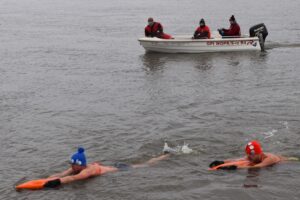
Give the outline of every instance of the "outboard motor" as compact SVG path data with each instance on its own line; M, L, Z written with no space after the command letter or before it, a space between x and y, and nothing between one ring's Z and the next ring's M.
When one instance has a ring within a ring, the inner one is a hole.
M262 24L258 24L254 26L253 26L249 29L249 33L250 37L255 37L255 36L259 38L260 46L261 46L261 50L264 51L265 48L264 47L265 40L268 34L267 28L266 27L264 23L260 23Z

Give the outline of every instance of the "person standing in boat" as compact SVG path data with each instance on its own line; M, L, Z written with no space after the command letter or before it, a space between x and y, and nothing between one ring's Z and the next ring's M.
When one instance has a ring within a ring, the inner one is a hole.
M173 39L171 35L167 34L166 35L163 31L163 27L160 22L155 22L153 18L151 17L149 17L148 20L148 24L145 28L145 36L148 37L155 37L163 39Z
M196 30L194 33L194 37L193 35L192 39L209 39L211 38L211 34L210 29L208 26L207 27L203 18L202 18L199 23L200 25Z
M233 14L229 19L230 25L229 29L221 28L223 29L218 29L219 32L221 36L227 36L236 37L240 37L241 35L240 27L238 23L237 23L235 18Z

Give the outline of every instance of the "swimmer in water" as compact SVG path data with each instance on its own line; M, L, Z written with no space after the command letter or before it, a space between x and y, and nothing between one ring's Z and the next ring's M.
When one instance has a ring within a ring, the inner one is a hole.
M72 155L70 161L71 167L65 171L48 177L49 181L45 183L44 187L49 188L54 188L62 184L66 184L74 181L83 180L88 178L102 175L108 173L127 170L133 168L137 168L150 166L156 163L169 157L169 154L166 153L158 157L153 158L142 164L128 165L124 163L117 163L113 166L105 166L100 163L94 162L96 163L87 164L86 159L84 152L84 148L80 147L76 153Z
M224 165L218 168L217 169L233 170L247 168L245 169L257 168L261 168L271 166L283 161L294 161L299 159L293 158L289 158L269 153L264 153L259 142L257 141L251 141L246 145L245 150L246 156L245 158L229 160L221 161L216 160L209 165L210 168L213 168L219 166L219 165ZM238 163L235 165L225 165L227 163ZM239 161L241 161L240 163L244 163L240 165L238 165ZM247 161L249 162L244 162Z

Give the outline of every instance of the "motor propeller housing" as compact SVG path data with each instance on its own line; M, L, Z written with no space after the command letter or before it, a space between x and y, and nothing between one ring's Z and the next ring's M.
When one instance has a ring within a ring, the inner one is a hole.
M249 29L249 33L250 37L258 37L259 39L260 44L262 52L263 50L264 52L264 46L265 40L268 34L268 31L264 23L261 23L253 26Z

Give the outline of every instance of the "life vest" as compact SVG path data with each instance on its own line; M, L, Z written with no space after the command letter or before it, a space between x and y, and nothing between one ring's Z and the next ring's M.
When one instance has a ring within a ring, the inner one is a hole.
M145 28L145 36L148 37L157 37L163 39L172 39L172 36L168 34L164 33L163 32L163 26L158 22L153 22L155 23L151 26L147 25Z
M194 35L196 38L197 34L199 37L199 34L201 38L202 36L200 35L205 35L202 37L207 37L207 39L210 39L211 37L211 33L209 27L205 25L204 27L199 26L196 30Z
M229 29L224 29L224 36L241 36L240 28L239 24L235 23L236 24L232 24Z
M161 24L158 22L154 22L154 24L152 26L148 25L146 26L145 30L145 34L146 36L155 37L159 37L159 38L161 37L163 32L163 28Z

